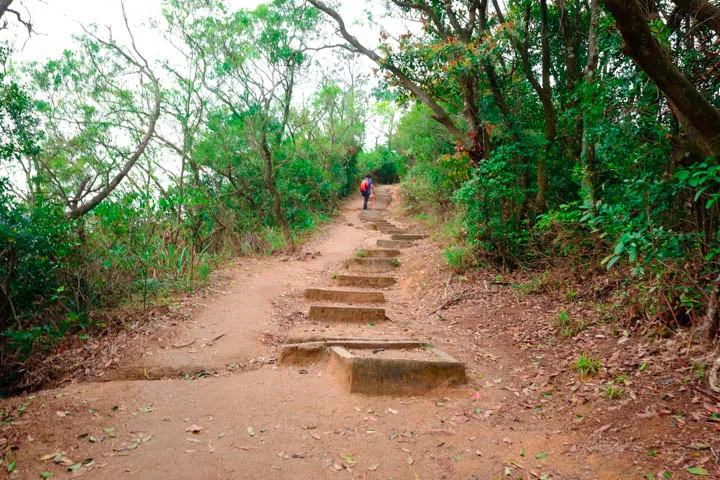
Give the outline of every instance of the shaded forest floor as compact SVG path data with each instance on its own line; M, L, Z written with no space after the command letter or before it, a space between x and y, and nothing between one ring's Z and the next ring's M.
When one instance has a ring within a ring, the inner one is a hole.
M37 478L46 471L60 478L219 478L496 479L589 479L696 478L705 471L710 478L720 478L720 399L709 393L702 377L705 364L697 361L684 335L650 340L631 329L586 318L581 329L573 322L581 315L550 296L515 287L531 280L499 278L487 271L459 277L444 266L441 248L429 240L401 252L397 286L386 290L387 325L330 326L307 321L304 288L332 285L332 277L357 248L370 248L382 234L365 229L359 219L358 199L345 205L339 218L295 256L245 260L219 272L210 290L182 302L132 336L125 335L85 347L93 359L82 372L57 380L53 388L1 401L0 447L6 464L16 462L11 478ZM276 365L279 347L288 335L331 334L359 336L415 337L425 339L467 364L467 386L414 397L353 395L344 390L321 362L302 369ZM586 363L590 373L581 377L576 365L582 353L602 364Z

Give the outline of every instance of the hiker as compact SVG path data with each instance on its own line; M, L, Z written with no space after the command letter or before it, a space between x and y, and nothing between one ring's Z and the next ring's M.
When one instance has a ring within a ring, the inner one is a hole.
M374 197L374 189L371 174L368 173L362 181L360 185L360 191L364 199L363 210L368 210L368 200L370 197Z

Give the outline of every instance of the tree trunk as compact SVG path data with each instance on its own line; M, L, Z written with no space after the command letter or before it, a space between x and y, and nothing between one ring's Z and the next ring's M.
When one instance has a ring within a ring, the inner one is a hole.
M291 252L295 251L296 247L288 221L282 208L281 198L275 184L274 172L272 156L268 144L266 130L267 125L264 125L261 134L261 141L262 155L264 162L264 182L273 200L272 209L275 217L281 228L285 240Z
M555 112L551 94L550 75L550 52L548 36L548 27L547 0L541 0L540 4L541 12L541 34L542 56L542 87L538 92L543 108L545 120L545 140L546 144L543 152L538 161L538 190L536 200L536 205L537 211L541 212L545 210L547 206L547 193L549 186L549 181L547 173L547 162L550 157L557 130Z
M0 0L0 20L6 12L10 6L12 4L13 0Z
M711 340L715 338L720 328L720 316L718 310L718 302L720 294L720 275L719 275L712 284L711 293L706 312L705 319L698 329L698 333L702 336Z
M594 126L586 111L583 115L583 124L581 156L582 176L582 191L586 206L590 204L594 210L596 201L595 194L594 176L595 168L595 148L594 139L589 130ZM599 0L591 0L591 15L588 46L588 57L586 67L584 73L584 77L587 88L595 84L597 66L599 57L598 40L598 32Z
M664 94L679 116L679 120L688 127L686 129L689 136L696 136L708 155L720 155L720 112L692 84L672 62L671 58L655 38L648 26L646 17L638 0L605 0L605 4L615 18L617 26L624 40L623 49L652 80Z
M720 35L720 8L714 5L707 0L672 0L679 8L692 17L705 24L715 31L716 34Z

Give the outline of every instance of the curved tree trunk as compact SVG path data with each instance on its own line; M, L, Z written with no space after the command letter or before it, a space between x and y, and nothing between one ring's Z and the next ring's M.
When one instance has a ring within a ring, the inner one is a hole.
M605 0L605 4L615 18L617 26L624 40L623 49L652 80L664 94L679 117L680 122L685 125L688 135L695 137L709 155L720 155L720 112L693 85L673 63L670 57L653 35L648 25L646 17L638 0Z

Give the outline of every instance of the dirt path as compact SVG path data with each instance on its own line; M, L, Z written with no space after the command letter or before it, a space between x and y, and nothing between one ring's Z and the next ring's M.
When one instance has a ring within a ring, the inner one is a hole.
M353 203L345 207L340 218L304 248L309 255L244 262L231 270L231 281L193 314L192 322L161 331L146 343L126 353L119 369L107 371L104 382L76 384L5 401L0 406L16 420L1 426L0 437L13 438L14 478L35 479L44 471L61 478L313 479L334 478L381 479L634 479L673 471L672 478L695 478L685 470L697 464L715 472L702 457L711 455L709 448L688 451L684 461L677 462L661 449L667 439L666 420L619 413L616 403L584 402L582 392L600 387L555 373L560 364L542 345L527 350L522 323L542 306L528 303L525 308L500 288L485 285L480 302L432 314L449 288L437 249L428 240L401 253L397 286L384 289L389 321L376 325L333 325L308 321L302 295L305 288L327 286L356 248L371 248L384 234L363 228ZM377 396L350 394L321 361L304 368L277 365L278 341L297 335L332 335L425 339L467 364L468 385L417 396ZM647 455L654 444L660 455ZM702 438L706 446L717 439Z

